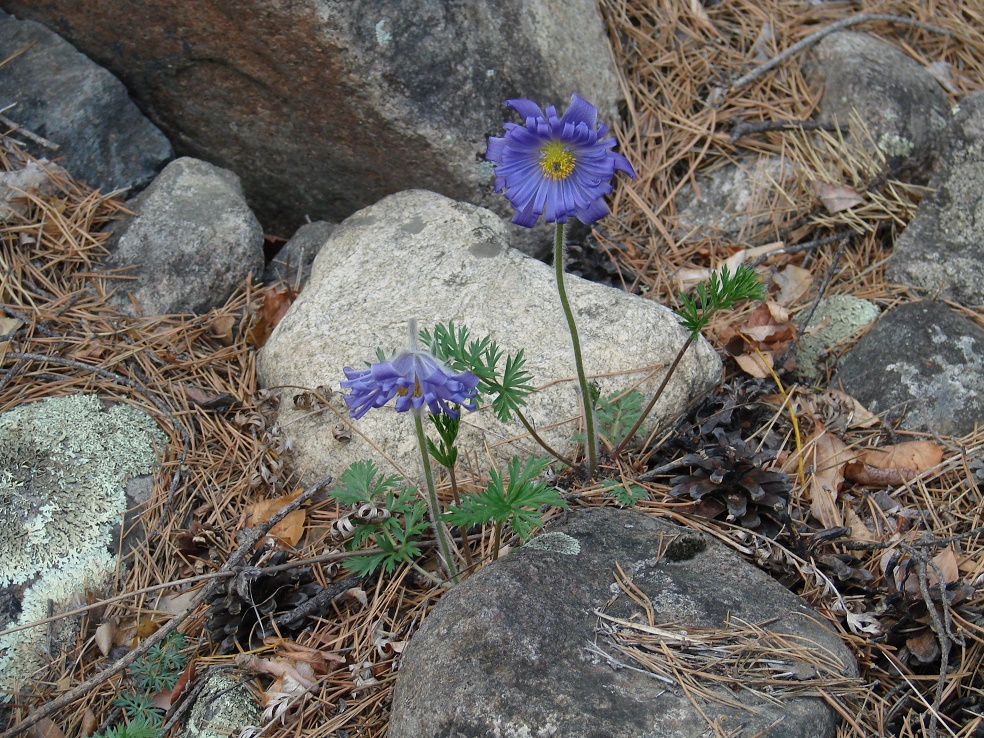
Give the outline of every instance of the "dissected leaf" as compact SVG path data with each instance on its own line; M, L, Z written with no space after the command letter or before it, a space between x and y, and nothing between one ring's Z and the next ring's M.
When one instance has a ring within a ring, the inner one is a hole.
M877 617L870 613L860 613L846 612L846 620L850 628L857 633L867 633L873 635L881 635L885 630Z
M814 182L813 187L815 193L828 212L833 214L850 208L854 206L865 202L864 198L854 189L846 185L820 182Z

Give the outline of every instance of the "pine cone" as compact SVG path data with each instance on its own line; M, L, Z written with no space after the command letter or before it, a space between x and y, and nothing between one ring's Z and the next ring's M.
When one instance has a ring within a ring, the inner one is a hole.
M276 566L287 562L288 552L278 551L269 556L267 551L262 549L252 559L250 566L246 567L234 578L229 578L210 600L205 626L211 640L218 645L219 653L229 653L241 648L248 650L261 646L264 637L275 635L295 635L304 629L311 615L316 616L322 614L320 608L297 619L286 619L282 616L321 594L325 589L315 581L310 568L299 568L265 574L256 565L267 554L266 566Z
M777 534L783 525L790 522L787 510L788 494L791 487L788 476L781 472L767 470L763 467L775 457L771 451L756 451L743 440L738 431L727 432L721 428L714 428L715 440L700 447L697 452L686 455L680 460L692 467L690 474L674 477L671 481L671 495L696 499L695 512L711 518L725 512L744 527L771 535Z

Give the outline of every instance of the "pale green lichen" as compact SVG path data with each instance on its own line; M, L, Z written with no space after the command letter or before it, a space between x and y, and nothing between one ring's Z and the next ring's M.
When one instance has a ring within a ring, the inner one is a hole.
M579 541L575 538L563 532L551 532L544 533L529 540L524 546L524 548L566 555L575 555L579 554L581 549Z
M228 736L237 735L248 726L255 725L261 716L259 706L246 685L225 674L214 674L206 677L206 682L190 712L184 733L184 738L224 738Z
M811 380L816 379L822 374L826 357L831 349L850 340L880 315L878 307L869 301L847 295L835 295L821 300L800 341L796 353L797 370L803 377Z
M45 618L51 605L56 613L67 609L87 590L102 587L115 571L115 558L108 553L113 527L121 521L127 506L125 486L129 479L152 472L167 438L150 416L127 405L118 405L106 412L95 395L76 395L38 401L0 414L0 505L5 513L0 518L0 586L25 585L18 625ZM40 650L46 640L47 628L39 627L16 632L0 638L0 686L9 690L43 664ZM66 622L55 631L55 647L60 633L72 641L73 631Z
M54 565L61 565L92 547L93 542L105 540L110 529L119 522L126 508L125 485L128 479L151 472L157 461L157 449L162 449L166 438L150 416L126 405L117 405L105 413L98 398L90 394L43 400L0 414L0 505L7 513L0 518L0 586L23 583Z
M914 142L896 134L885 132L879 138L877 146L880 150L890 157L900 157L905 158L909 157L914 148Z

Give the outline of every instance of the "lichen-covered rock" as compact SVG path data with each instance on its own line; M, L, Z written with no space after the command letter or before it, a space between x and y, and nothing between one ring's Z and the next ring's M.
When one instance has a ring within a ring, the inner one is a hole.
M907 430L924 429L944 435L964 435L978 428L984 415L984 329L941 302L923 301L905 304L886 312L849 353L841 359L834 380L872 412L885 416L892 421L900 420L900 427Z
M147 189L127 205L135 215L113 225L113 234L107 245L111 253L105 263L106 270L126 269L127 280L116 283L116 301L121 310L130 310L130 295L135 299L145 314L204 313L213 307L222 305L249 274L260 276L264 268L262 228L243 198L239 179L234 173L186 156L169 164Z
M263 386L338 387L345 367L362 368L381 348L388 356L407 347L407 320L416 317L420 327L430 329L438 322L466 325L476 339L490 334L507 354L523 349L534 384L546 388L528 396L527 416L552 447L572 452L579 406L569 334L559 303L553 268L508 247L503 220L489 211L423 191L407 191L385 199L341 223L315 261L309 283L258 354L258 378ZM587 375L597 378L602 395L623 390L641 381L639 392L652 393L687 336L674 313L656 302L568 275L567 289L577 322ZM296 467L304 479L318 480L328 472L336 476L354 461L371 458L390 473L395 469L416 477L420 460L412 418L389 407L370 412L354 423L360 434L336 437L334 413L303 410L288 400L280 404L278 421L291 439ZM692 398L718 381L721 363L714 349L701 337L691 346L655 408L651 423L675 416ZM517 454L543 453L518 422L500 424L490 409L465 415L459 446L492 454L499 463ZM348 413L336 396L339 412Z
M820 107L821 119L844 127L859 145L877 147L893 167L902 166L923 170L931 163L938 150L937 145L948 118L949 105L940 85L922 65L893 46L869 34L844 31L831 34L818 43L805 65L805 70L811 81L824 86ZM857 129L857 121L866 126L867 136Z
M849 295L833 295L820 301L798 344L795 355L797 372L807 380L815 380L823 374L828 363L828 352L851 339L879 316L879 308L869 301Z
M886 278L890 281L910 286L928 294L955 301L971 307L984 305L984 90L966 96L954 110L948 129L943 137L941 162L929 186L930 193L921 201L913 218L897 241L886 267Z
M114 572L117 560L110 553L113 527L121 521L128 505L125 490L128 479L151 473L166 438L151 417L123 403L105 411L95 395L77 395L43 400L0 413L0 587L24 586L19 624L48 617L49 601L59 610L89 587L97 590ZM43 662L39 649L45 640L46 628L38 627L0 636L0 676L4 689L27 677ZM72 631L72 623L61 623L56 630L67 638Z
M0 58L5 60L0 80L0 103L5 109L5 115L21 126L44 137L60 148L55 152L27 138L22 139L31 155L57 157L60 164L68 169L74 178L106 193L122 189L139 189L146 185L173 155L169 140L138 109L119 80L79 52L69 43L39 23L5 16L0 19Z
M183 738L223 738L238 735L242 729L251 726L255 727L259 724L261 710L246 683L242 682L227 674L216 673L205 676L205 683L195 700L186 723Z
M388 732L389 738L424 738L478 736L545 736L569 738L674 738L720 734L767 735L771 738L824 738L835 733L838 715L818 697L760 697L736 660L731 685L706 682L700 686L719 699L699 698L699 709L673 678L673 662L663 656L681 647L668 634L686 635L689 629L736 630L742 623L763 625L762 646L774 634L786 634L786 642L806 646L807 654L779 656L777 667L823 682L809 664L826 662L837 676L857 676L857 666L851 652L828 624L800 598L708 536L634 512L599 507L574 513L564 523L478 572L446 594L412 637L399 665ZM658 678L619 648L625 643L600 613L645 627L648 615L616 580L619 570L649 601L655 626L664 630L663 644L653 637L648 659L666 670ZM746 664L757 658L748 650L743 655Z
M121 79L183 152L234 171L242 178L247 198L269 231L288 235L308 217L336 222L389 194L410 188L425 188L482 205L506 208L504 199L491 193L489 168L481 165L488 135L500 132L503 120L513 120L502 101L520 96L564 107L574 91L596 104L604 121L612 124L619 86L595 0L473 0L454 2L427 0L293 0L289 2L241 0L233 5L181 0L130 0L122 13L117 0L5 0L4 7L22 17L44 22Z

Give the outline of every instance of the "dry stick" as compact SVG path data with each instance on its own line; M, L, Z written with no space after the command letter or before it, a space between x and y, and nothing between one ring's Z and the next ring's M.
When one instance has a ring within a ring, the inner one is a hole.
M0 738L11 738L27 730L41 720L53 714L72 703L125 669L154 646L161 642L191 616L201 603L205 601L221 586L222 580L217 578L209 582L193 599L189 605L126 655L82 684L40 708L11 729L1 734ZM251 554L257 542L267 534L269 530L331 483L329 475L309 488L266 521L257 527L244 530L244 541L222 566L221 572L232 572Z
M911 26L956 38L957 33L933 25L905 17L886 14L862 14L843 19L804 38L747 74L735 81L731 86L730 91L737 91L770 71L801 51L821 40L828 35L845 28L864 23L881 21Z
M774 365L781 368L786 362L806 330L818 306L833 278L838 263L846 247L849 238L844 237L840 242L834 254L826 275L810 308L801 323L797 333L796 341L791 342L781 357Z
M44 147L56 151L60 149L60 145L54 143L32 132L4 115L0 115L0 121L11 129L5 135L16 132Z

